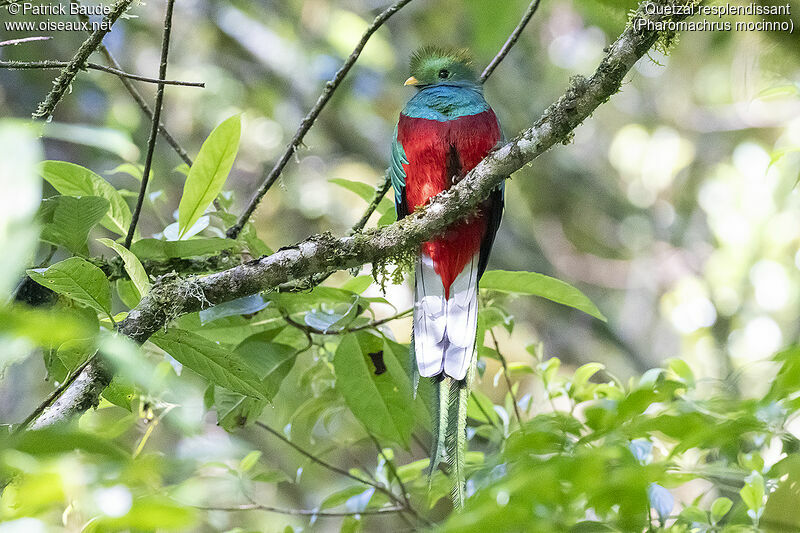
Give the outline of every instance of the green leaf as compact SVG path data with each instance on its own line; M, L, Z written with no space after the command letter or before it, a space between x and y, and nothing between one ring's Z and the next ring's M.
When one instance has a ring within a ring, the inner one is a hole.
M181 237L187 232L204 213L206 209L219 194L231 169L238 150L241 131L241 115L234 115L223 122L214 129L203 144L192 166L186 179L178 210L179 233Z
M708 522L708 516L706 512L702 510L695 506L690 506L683 509L680 514L681 518L689 522L695 522L703 524Z
M137 257L132 252L121 245L107 238L100 238L99 242L112 249L122 258L126 272L138 292L140 298L144 296L150 289L150 283L149 278L144 268Z
M387 210L382 214L377 223L377 227L383 227L391 224L397 221L397 216L395 210Z
M283 472L279 470L271 469L264 469L259 471L249 479L253 480L252 481L264 483L279 483L289 481L288 476Z
M336 377L336 385L355 417L373 434L379 439L395 442L407 448L414 419L414 411L408 407L411 400L411 390L407 375L390 350L385 348L383 339L365 332L347 334L340 343L334 357L334 369ZM376 367L370 354L374 357L382 357L386 371L376 376Z
M688 384L694 384L694 375L690 367L684 360L676 358L666 360L668 369L681 379Z
M337 178L335 178L328 181L349 191L354 193L363 199L367 203L371 202L375 193L375 189L366 183L359 181Z
M53 457L65 453L71 453L77 449L87 453L105 457L110 460L117 461L126 461L129 456L127 452L113 443L94 434L66 427L58 427L56 428L46 428L35 431L27 431L19 433L11 437L3 437L0 441L0 449L7 449L11 448L38 457Z
M135 395L135 388L130 382L119 376L115 376L112 381L102 394L103 398L113 404L129 411L132 411L132 400Z
M265 395L266 399L271 401L279 391L281 384L293 367L296 360L297 351L292 347L287 345L271 342L275 335L275 331L267 331L250 336L235 348L236 355L247 364L250 369L261 381L260 389Z
M76 312L71 313L60 309L49 310L38 308L31 308L21 304L15 304L0 308L0 335L5 336L25 338L37 345L41 346L58 345L69 340L86 338L95 334L97 330L97 323L92 324L85 320Z
M123 173L135 178L139 181L142 181L143 177L143 171L144 169L142 165L140 165L129 163L124 163L105 173L111 175Z
M730 510L732 506L732 501L725 497L720 497L715 500L712 504L710 509L711 513L712 522L715 523L724 517Z
M353 292L359 294L363 293L366 289L370 287L373 281L373 277L370 275L362 275L349 279L340 287L344 290L348 290Z
M605 365L601 363L586 363L580 367L575 371L572 383L574 390L578 390L585 385L586 385L591 377L599 371L605 368Z
M226 350L215 343L188 331L173 328L167 331L154 334L149 340L168 353L179 362L207 379L211 382L235 392L258 399L266 399L265 392L259 378L251 369L248 364L237 355Z
M800 515L797 511L800 506L800 463L800 456L795 451L777 463L771 471L771 475L779 479L777 487L769 496L765 508L763 518L764 524L768 524L776 531L800 531Z
M98 196L106 199L110 205L107 213L100 222L105 227L111 231L123 236L127 234L131 219L131 215L129 207L117 190L101 177L90 170L75 164L63 161L43 161L39 167L39 171L43 178L51 184L60 194L68 196Z
M258 462L262 455L262 451L255 450L250 452L240 461L238 470L242 472L247 472L253 468Z
M500 420L495 410L492 401L484 394L477 390L473 390L469 397L467 408L467 416L472 419L485 424L499 424Z
M739 492L740 495L743 501L749 510L756 512L762 507L765 491L765 487L763 478L760 473L753 471L746 479L746 484Z
M41 239L52 244L63 246L74 254L86 255L88 251L87 246L88 232L106 215L110 204L106 199L96 196L85 196L80 198L60 195L43 200L37 218L42 224Z
M354 485L338 491L328 496L320 503L319 508L321 510L328 509L342 505L352 498L364 494L365 490L370 490L361 485Z
M47 270L39 269L32 269L27 271L28 275L35 281L45 287L105 314L111 316L111 294L109 282L101 269L81 258L73 257L50 266Z
M152 495L143 497L134 501L128 513L120 517L101 516L92 520L84 526L82 533L109 533L121 531L190 531L191 527L197 520L197 513L194 509L179 504L162 495Z
M131 251L142 260L149 259L156 259L161 260L175 258L187 258L215 254L222 251L240 247L236 240L221 238L199 238L180 241L167 241L147 238L138 240L132 244Z
M565 282L545 275L532 272L492 270L485 273L480 282L480 288L504 292L539 296L564 305L575 308L603 321L608 321L605 317L593 303L579 290Z
M124 160L137 160L140 155L140 150L133 142L128 132L122 129L104 127L82 124L51 122L43 125L42 132L43 137L60 140L65 142L87 146L103 150L115 155Z
M217 422L219 426L228 431L233 431L247 425L259 417L267 405L268 401L231 392L227 389L219 387L214 387L214 405L217 415Z

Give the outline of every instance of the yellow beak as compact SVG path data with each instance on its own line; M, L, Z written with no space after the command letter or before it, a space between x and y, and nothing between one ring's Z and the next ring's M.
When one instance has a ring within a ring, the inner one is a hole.
M411 76L405 81L404 86L415 85L416 85L420 82L413 76Z

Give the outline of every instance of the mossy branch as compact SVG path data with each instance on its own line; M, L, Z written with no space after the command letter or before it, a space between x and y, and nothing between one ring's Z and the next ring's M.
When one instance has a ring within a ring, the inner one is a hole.
M110 31L112 26L117 20L128 8L133 0L118 0L112 5L110 13L105 16L99 26L82 44L74 56L53 83L53 87L43 102L41 102L32 116L33 119L46 120L50 119L57 105L69 88L79 70L84 69L88 58L100 45L105 35Z

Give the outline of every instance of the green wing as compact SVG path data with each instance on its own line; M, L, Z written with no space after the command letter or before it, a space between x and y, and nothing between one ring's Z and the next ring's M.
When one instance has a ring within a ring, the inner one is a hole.
M396 125L394 132L394 136L392 144L391 163L388 170L395 196L395 201L397 216L397 220L401 219L408 214L408 210L405 197L405 185L406 173L402 166L409 163L402 145L398 140L397 129Z

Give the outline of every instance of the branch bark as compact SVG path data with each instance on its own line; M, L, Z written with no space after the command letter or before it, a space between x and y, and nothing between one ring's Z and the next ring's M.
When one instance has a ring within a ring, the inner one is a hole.
M53 87L43 102L41 102L32 116L33 119L46 120L50 119L57 105L68 89L80 69L83 68L89 56L95 51L118 18L128 9L133 0L118 0L113 5L109 14L104 17L100 25L80 47L72 59L53 83Z
M160 80L126 72L119 69L98 64L92 63L84 63L81 69L91 69L114 74L122 78L127 78L150 83L205 88L204 82L193 82L174 80ZM69 66L70 62L66 62L51 60L23 62L19 61L0 61L0 68L11 69L59 69Z
M143 96L129 79L120 76L120 81L140 108L150 121L152 121L153 113ZM159 125L159 131L162 136L185 163L191 167L193 163L187 152L170 133L161 122ZM122 70L122 67L107 47L101 43L98 50L110 66L118 70ZM83 22L88 22L90 17L79 13L78 18ZM81 4L79 0L71 0L71 3L80 6ZM215 198L215 207L217 207L216 200Z
M536 12L539 6L541 0L533 0L530 4L517 26L498 53L487 66L482 73L479 79L483 84L491 75L496 68L504 59L511 49L516 43L528 23Z
M272 290L285 283L369 263L381 263L416 248L473 210L499 183L556 144L569 142L573 129L618 91L627 72L660 38L669 41L674 35L648 27L647 21L682 20L685 16L646 15L644 7L652 2L644 0L623 33L607 50L607 54L591 78L575 76L562 97L549 107L534 125L488 156L455 186L432 199L429 204L394 224L381 229L339 238L327 234L317 235L270 255L214 274L156 284L119 325L118 332L142 343L171 320L183 314L197 311L209 304L214 305L259 292ZM65 393L83 400L74 403L57 401L60 420L81 412L92 404L84 400L94 394L95 402L102 389L98 384L110 382L110 376L102 373L102 368L90 365ZM692 0L667 2L671 5L683 5ZM94 379L81 380L82 374L94 374Z

